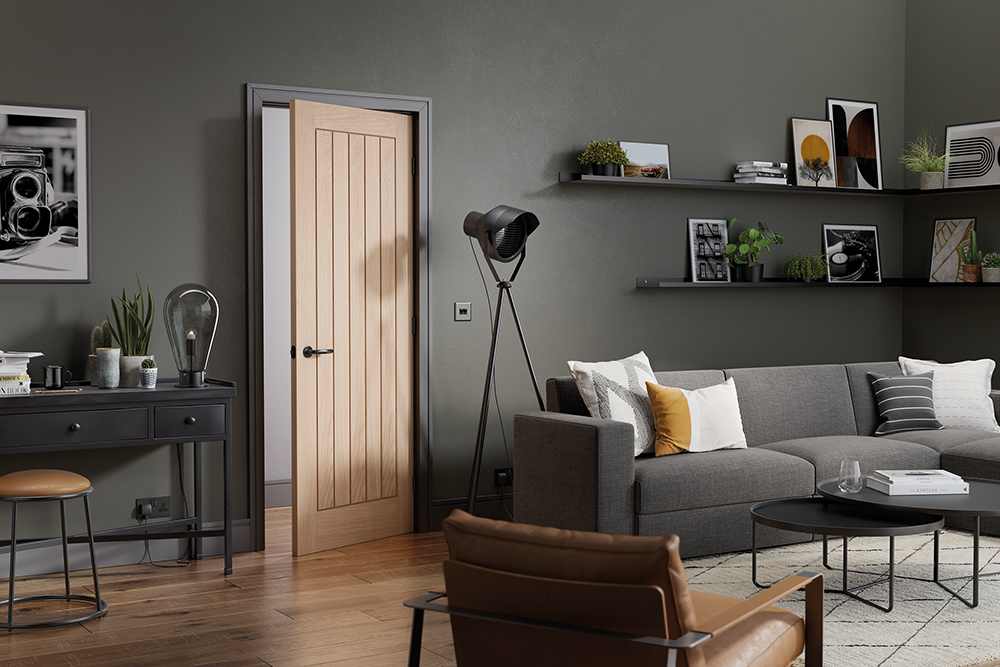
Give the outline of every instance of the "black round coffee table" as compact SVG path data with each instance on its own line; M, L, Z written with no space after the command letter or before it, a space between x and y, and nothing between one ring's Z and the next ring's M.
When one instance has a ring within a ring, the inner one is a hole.
M752 524L752 580L755 585L762 588L768 587L757 582L756 527L758 523L783 530L823 535L823 563L829 569L827 541L829 536L842 536L844 541L841 589L832 589L827 592L841 593L887 612L892 610L894 598L894 537L937 531L945 524L942 516L869 507L861 508L847 503L832 501L822 498L809 497L775 500L758 503L751 507ZM889 576L854 588L847 588L848 562L848 538L855 536L884 536L889 538ZM859 596L855 592L887 582L889 586L888 606L884 607Z
M980 520L982 516L1000 516L1000 481L975 478L963 478L969 485L969 494L917 495L888 495L864 486L859 493L850 494L839 490L838 479L828 479L817 484L817 492L826 499L860 508L903 511L948 516L968 516L974 519L973 538L974 542L972 575L973 591L972 601L967 600L942 582L960 580L966 581L971 577L956 577L943 580L939 578L939 533L935 530L933 580L939 586L970 607L978 606L979 572Z

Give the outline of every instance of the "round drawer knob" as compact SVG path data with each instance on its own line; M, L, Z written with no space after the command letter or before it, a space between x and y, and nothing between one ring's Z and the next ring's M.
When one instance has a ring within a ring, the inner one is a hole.
M195 417L191 416L185 418L185 424L190 425L194 425L197 421Z
M81 425L78 423L73 423L69 426L69 430L72 432L77 432L81 430Z

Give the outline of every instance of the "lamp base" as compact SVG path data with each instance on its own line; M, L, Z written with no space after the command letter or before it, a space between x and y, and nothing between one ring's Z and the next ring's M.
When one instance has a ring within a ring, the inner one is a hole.
M205 375L204 371L179 371L179 382L176 386L180 388L206 388L210 386L205 380Z

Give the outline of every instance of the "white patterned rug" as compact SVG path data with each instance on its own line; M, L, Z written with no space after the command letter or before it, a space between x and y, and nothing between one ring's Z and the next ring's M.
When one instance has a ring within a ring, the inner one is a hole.
M979 606L971 609L930 581L933 562L933 534L896 537L895 597L893 611L887 613L838 593L825 593L824 644L824 664L833 667L967 667L1000 658L1000 575L979 578ZM763 549L758 552L758 582L772 582L802 570L823 572L825 589L841 588L842 538L829 539L831 571L822 567L822 541ZM684 560L691 589L746 599L758 591L751 581L751 553L745 552ZM861 585L888 573L888 537L860 537L850 539L848 587ZM971 575L972 533L947 530L941 532L941 579ZM983 536L980 548L980 573L1000 572L1000 538ZM887 583L858 592L862 596L885 606L889 600ZM803 614L805 596L797 592L779 605ZM972 580L947 582L967 599L972 599Z

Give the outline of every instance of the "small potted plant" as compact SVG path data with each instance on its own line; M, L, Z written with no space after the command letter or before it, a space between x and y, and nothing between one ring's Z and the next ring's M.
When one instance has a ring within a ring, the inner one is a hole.
M786 277L792 281L811 282L815 280L819 281L827 278L828 268L825 254L814 255L809 253L788 256L784 269Z
M970 233L970 244L967 251L961 243L958 249L960 259L963 265L962 268L963 282L968 283L977 283L982 281L982 275L983 253L978 249L977 244L976 231L972 230Z
M121 348L121 356L120 387L140 387L139 370L143 359L148 357L148 348L152 331L152 324L154 312L154 303L148 286L144 301L141 283L137 275L138 292L129 299L124 288L121 295L112 299L113 321L111 332L114 339ZM119 313L119 303L122 309Z
M901 155L900 162L910 171L920 175L920 190L941 189L944 185L944 174L948 158L948 154L939 154L937 150L937 142L929 134L925 128L918 133L916 140L910 142Z
M983 256L982 265L982 278L983 282L992 283L996 283L1000 282L1000 254L996 253L988 253Z
M614 176L619 176L619 167L628 163L627 153L614 140L586 142L585 149L578 159L581 164L591 164L593 175Z
M729 243L726 247L724 252L729 262L730 266L739 268L743 282L761 282L763 278L763 266L760 262L761 257L772 253L771 244L780 244L784 243L784 237L775 233L763 222L759 222L756 228L749 226L735 218L730 221L730 227L739 222L748 228L738 234L737 243Z
M155 360L151 357L147 357L141 362L140 371L140 387L147 389L155 389L157 378L157 368Z
M88 358L88 364L89 376L91 383L96 386L96 376L97 350L103 348L110 348L113 344L113 338L110 324L106 318L102 324L94 327L91 333L91 353Z

